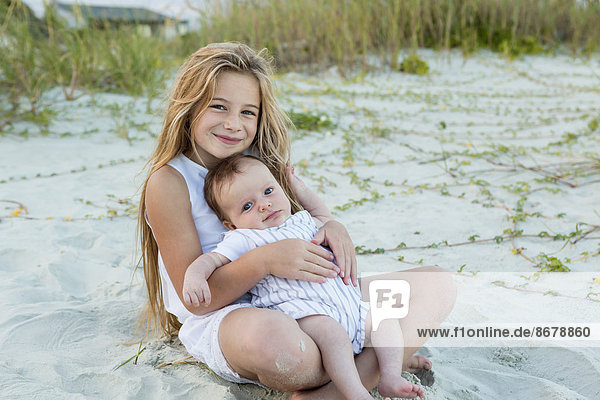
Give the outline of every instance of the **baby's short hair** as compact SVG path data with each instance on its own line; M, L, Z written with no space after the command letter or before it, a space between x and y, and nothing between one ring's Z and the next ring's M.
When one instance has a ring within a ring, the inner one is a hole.
M204 186L204 196L207 203L221 221L223 221L227 219L219 203L218 198L225 185L230 185L236 175L242 173L242 164L244 160L255 160L265 165L259 158L249 155L239 153L221 160L212 168L211 168L206 176Z

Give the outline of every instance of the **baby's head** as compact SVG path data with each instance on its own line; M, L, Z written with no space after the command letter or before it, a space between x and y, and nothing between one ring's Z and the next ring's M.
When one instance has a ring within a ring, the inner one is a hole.
M205 179L204 192L207 203L215 212L226 228L231 230L240 228L251 229L263 229L280 225L291 216L291 207L290 202L282 188L266 165L256 157L240 154L236 154L220 161L215 167L210 170Z

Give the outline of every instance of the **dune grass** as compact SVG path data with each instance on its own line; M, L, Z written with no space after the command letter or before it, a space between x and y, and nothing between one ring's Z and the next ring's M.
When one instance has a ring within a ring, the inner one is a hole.
M17 121L28 120L47 122L45 116L50 105L43 101L43 95L51 89L60 88L65 100L75 100L81 93L102 92L119 92L134 96L144 96L153 98L164 92L165 84L178 61L174 61L167 41L143 34L135 26L116 28L89 26L81 21L78 27L70 27L48 6L42 19L36 18L26 6L19 1L0 2L0 31L2 39L0 43L0 121L0 132L6 127Z
M336 66L342 75L388 68L411 73L426 74L429 67L414 56L417 48L460 49L467 55L479 49L491 49L512 58L565 47L575 54L588 54L600 49L600 2L591 0L376 0L332 0L325 2L317 0L259 0L214 2L210 11L203 14L200 30L173 38L146 35L135 26L114 28L86 24L78 12L76 27L69 26L52 8L47 7L45 16L38 20L20 0L2 0L0 6L0 133L17 121L31 120L46 129L52 117L51 106L43 101L44 93L59 87L65 101L73 100L84 93L113 91L151 99L164 92L166 82L180 62L195 49L213 41L240 41L256 48L267 47L275 57L279 71L314 71ZM408 56L400 57L400 52L407 49Z
M399 50L404 49L429 48L442 49L459 48L468 53L483 48L501 52L510 57L517 57L523 54L537 53L565 45L576 54L593 52L600 47L600 4L596 1L561 0L408 0L402 1L332 0L325 2L317 0L251 0L242 2L226 2L205 17L200 35L208 41L233 40L245 42L255 47L267 47L274 53L281 67L294 70L300 66L318 68L335 65L342 69L356 68L369 69L381 64L396 66ZM371 56L375 56L379 63L374 63Z

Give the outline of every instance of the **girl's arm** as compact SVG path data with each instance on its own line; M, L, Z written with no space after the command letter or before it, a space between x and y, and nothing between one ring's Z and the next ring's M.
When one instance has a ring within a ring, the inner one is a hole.
M358 286L357 273L357 265L354 245L345 227L340 223L334 220L329 210L323 201L299 178L294 173L294 167L287 165L287 176L291 187L301 204L312 216L323 224L321 228L313 238L312 243L328 246L331 249L340 268L340 275L346 285L351 283L355 286Z
M284 278L304 280L313 282L324 283L327 278L331 278L337 275L335 271L336 266L332 263L333 257L328 251L319 246L301 239L286 239L258 247L246 253L234 261L219 268L210 276L209 283L215 304L211 304L207 310L211 311L220 308L231 303L253 287L265 276L269 274ZM243 290L233 290L234 286ZM258 273L252 272L256 270L261 271Z
M317 282L323 280L325 276L331 276L335 267L328 252L318 246L299 239L288 239L260 247L247 253L238 259L219 268L208 279L211 295L211 303L208 307L200 306L185 306L190 312L200 315L222 308L240 297L264 277L269 274L287 278L308 280ZM181 301L185 304L182 291L185 273L189 265L202 254L202 249L191 213L188 189L184 179L175 169L167 165L154 172L148 181L146 191L146 206L147 216L171 281Z
M322 224L324 224L334 219L324 202L299 178L294 173L295 167L288 164L286 168L288 180L292 189L296 195L300 203L304 208L307 211Z

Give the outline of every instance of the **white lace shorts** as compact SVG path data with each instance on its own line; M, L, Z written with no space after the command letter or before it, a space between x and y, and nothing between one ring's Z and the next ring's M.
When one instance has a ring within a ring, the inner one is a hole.
M252 307L250 303L232 304L205 316L194 316L189 318L181 328L179 334L179 338L188 351L194 358L207 365L216 374L228 381L236 383L252 383L265 387L260 382L248 379L241 376L233 370L226 360L221 350L218 338L220 324L227 314L236 309L247 307Z

